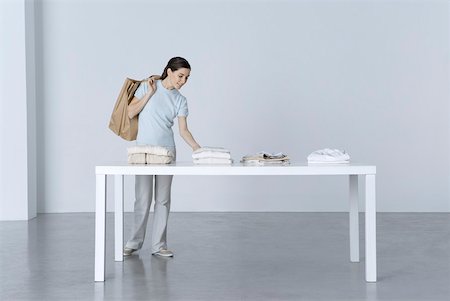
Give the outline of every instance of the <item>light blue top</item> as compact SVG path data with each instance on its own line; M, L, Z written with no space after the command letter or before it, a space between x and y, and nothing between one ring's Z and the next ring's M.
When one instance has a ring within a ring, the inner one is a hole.
M139 115L137 142L137 145L156 145L175 149L174 135L172 129L175 117L182 116L188 116L188 108L186 99L177 89L167 90L162 84L161 80L156 80L156 91L142 110ZM148 92L148 82L142 82L134 94L139 100Z

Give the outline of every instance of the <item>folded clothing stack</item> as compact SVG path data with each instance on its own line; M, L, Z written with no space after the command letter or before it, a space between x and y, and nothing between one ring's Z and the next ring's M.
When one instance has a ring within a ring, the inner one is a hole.
M160 146L144 145L138 145L140 146L135 146L127 148L128 156L128 163L133 164L167 164L172 162L174 158L174 155L172 151L166 148Z
M308 161L308 163L311 163L316 164L314 163L323 164L345 164L350 162L350 158L349 154L344 151L346 150L342 150L325 148L325 149L318 150L313 152L307 157Z
M246 155L241 159L241 163L247 164L264 165L280 165L289 164L290 160L288 156L280 152L278 153L270 153L262 151L262 152L257 153L252 155Z
M230 164L233 162L231 158L230 151L224 148L220 147L203 147L193 152L192 156L194 164Z

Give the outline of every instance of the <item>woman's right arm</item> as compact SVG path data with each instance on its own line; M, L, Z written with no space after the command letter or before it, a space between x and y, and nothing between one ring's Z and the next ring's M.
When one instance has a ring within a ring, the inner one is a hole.
M128 108L128 115L131 120L133 118L140 113L156 90L156 84L154 76L153 76L149 78L147 82L148 86L148 92L141 98L134 96L131 102L129 103Z

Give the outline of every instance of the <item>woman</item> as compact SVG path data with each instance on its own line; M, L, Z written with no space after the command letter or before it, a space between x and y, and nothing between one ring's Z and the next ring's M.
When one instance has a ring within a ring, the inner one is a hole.
M186 98L178 91L188 80L191 68L186 59L179 57L170 59L161 76L153 76L146 82L141 83L129 105L128 111L130 119L139 114L137 145L153 145L162 146L176 153L172 128L174 119L178 116L179 132L182 138L192 147L193 151L200 147L188 129L187 123L188 109ZM136 175L135 180L135 191L134 220L131 237L126 244L123 255L127 256L140 249L143 245L152 197L153 177L155 181L155 196L154 217L152 233L152 254L167 257L173 257L173 252L167 249L166 234L168 217L170 209L172 175L148 175L142 176Z

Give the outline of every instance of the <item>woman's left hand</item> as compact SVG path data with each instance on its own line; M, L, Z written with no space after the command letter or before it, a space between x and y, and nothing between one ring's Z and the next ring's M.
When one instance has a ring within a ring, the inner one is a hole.
M152 95L155 93L156 89L156 83L153 77L150 77L147 81L149 90L151 90Z

